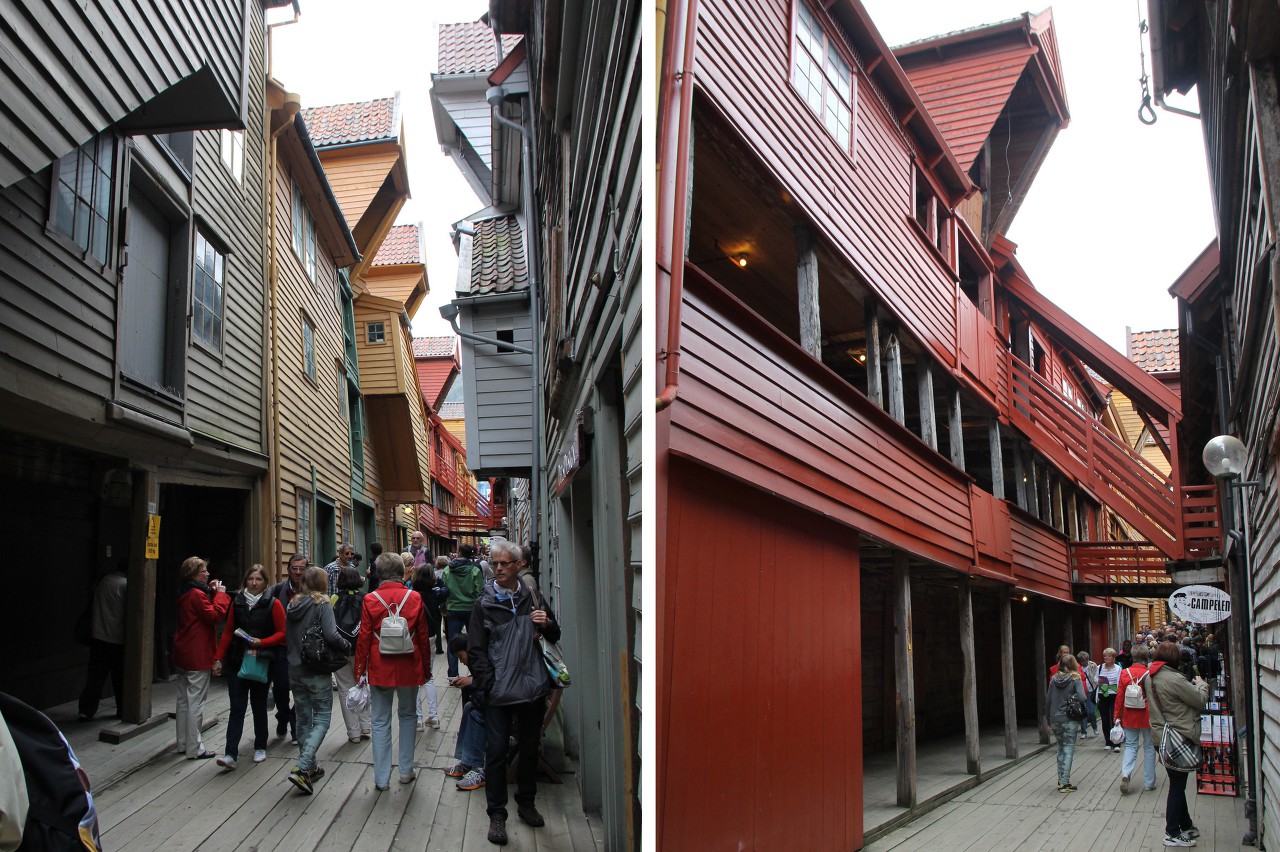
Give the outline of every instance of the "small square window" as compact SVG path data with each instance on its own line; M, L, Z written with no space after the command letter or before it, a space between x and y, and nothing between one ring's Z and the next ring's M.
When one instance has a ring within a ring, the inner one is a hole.
M385 325L383 321L377 321L366 323L367 342L372 344L385 342Z
M309 320L303 317L303 341L304 369L307 376L314 384L316 380L316 359L314 333L314 329Z

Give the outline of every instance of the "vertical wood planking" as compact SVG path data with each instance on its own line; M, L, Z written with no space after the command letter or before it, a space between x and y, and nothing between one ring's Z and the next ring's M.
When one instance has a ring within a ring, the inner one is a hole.
M911 588L907 555L898 550L893 557L893 587L895 625L897 744L897 804L903 807L915 807L917 799L914 681L912 655Z
M1017 505L1025 511L1029 511L1028 500L1028 491L1026 477L1026 470L1024 462L1022 445L1020 440L1013 438L1012 454L1014 463L1015 497Z
M1018 759L1017 713L1015 689L1011 603L1010 595L1013 590L1000 586L997 591L1000 601L1001 639L1001 664L1005 736L1005 757L1011 759Z
M981 775L978 710L973 607L971 578L963 574L959 580L960 631L961 655L963 671L962 697L966 747L966 770L969 774Z

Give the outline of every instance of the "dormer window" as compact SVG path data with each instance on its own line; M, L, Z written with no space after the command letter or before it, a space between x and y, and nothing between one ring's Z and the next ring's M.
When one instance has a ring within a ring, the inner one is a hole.
M852 155L853 121L856 85L851 62L845 55L838 36L829 32L804 0L796 0L794 16L792 54L792 82L806 103L845 152Z

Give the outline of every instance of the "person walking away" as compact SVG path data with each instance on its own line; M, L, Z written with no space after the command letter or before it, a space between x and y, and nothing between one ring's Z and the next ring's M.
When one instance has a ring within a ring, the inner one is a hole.
M429 635L434 641L436 655L444 654L442 639L443 607L448 597L448 589L444 582L443 575L447 569L449 561L447 557L436 557L435 564L435 585L428 594L418 590L424 601L427 611Z
M428 562L418 567L413 580L412 588L422 598L424 607L424 628L427 632L427 651L428 659L426 663L427 679L419 688L416 700L416 731L424 731L427 727L440 728L437 692L433 679L432 663L430 651L431 634L429 628L427 599L433 595L437 582L433 565ZM424 720L423 707L424 700L427 705L427 712Z
M287 608L287 633L291 688L294 696L299 754L297 767L289 774L288 780L308 796L313 792L315 782L325 773L316 763L316 754L328 731L331 719L333 698L331 672L306 665L303 660L303 642L305 633L318 623L330 648L347 654L351 648L338 632L328 594L328 574L323 568L310 567L303 573L303 590Z
M252 706L254 736L254 764L266 761L269 730L266 708L271 666L276 654L285 653L286 619L283 604L269 595L267 575L262 565L255 564L244 575L241 591L234 596L216 654L213 670L214 677L225 673L230 702L225 753L216 761L219 766L228 769L236 769L246 708ZM244 661L251 656L259 657L266 665L261 682L240 676Z
M291 745L297 745L295 714L290 705L290 675L287 651L277 654L272 666L271 675L272 694L276 710L276 736L282 737L289 732ZM286 564L287 578L272 586L270 591L273 599L280 601L287 611L295 596L302 593L302 577L308 565L307 558L301 554L296 553L291 555Z
M1182 650L1176 642L1166 640L1158 645L1145 686L1153 736L1160 742L1168 726L1194 743L1200 741L1200 719L1208 694L1208 683L1198 676L1190 683L1181 672ZM1164 846L1185 847L1195 846L1200 833L1191 818L1186 797L1186 786L1189 773L1166 768L1168 780L1165 816Z
M121 719L124 676L124 651L127 578L123 562L100 579L94 592L91 617L91 638L88 673L79 701L79 720L83 722L91 720L98 710L104 684L109 675L116 704L115 719Z
M1095 677L1099 715L1103 728L1103 747L1119 753L1121 746L1110 742L1109 731L1114 714L1119 678L1123 669L1116 663L1116 651L1109 647L1103 650L1103 665L1096 667Z
M1091 661L1089 654L1085 651L1081 651L1077 656L1080 671L1085 687L1087 699L1086 704L1087 715L1081 726L1081 739L1088 739L1087 729L1091 726L1096 738L1098 731L1097 702L1097 664Z
M391 717L393 700L396 705L398 721L398 765L401 784L414 781L413 757L415 746L415 710L417 688L429 678L431 658L421 597L402 583L403 562L398 554L385 553L377 560L376 569L380 581L377 591L366 595L363 601L360 627L353 665L355 679L368 676L371 691L372 737L375 788L380 792L389 789L391 769ZM389 616L402 619L411 639L410 653L382 652L382 624Z
M220 580L210 581L206 560L192 555L182 562L180 573L182 584L177 610L177 624L171 661L177 673L176 736L177 749L189 759L206 759L214 757L214 752L205 750L201 740L203 708L207 695L216 653L215 625L225 617L232 602Z
M475 549L472 545L464 544L459 546L457 558L449 562L443 577L449 594L444 607L446 641L450 640L464 629L472 618L472 611L485 586L482 570L474 560ZM450 653L447 658L447 674L450 679L458 677L458 659Z
M1066 711L1067 696L1075 694L1083 707L1086 698L1077 660L1067 652L1060 659L1057 673L1051 678L1047 693L1047 714L1057 741L1057 756L1058 790L1064 793L1075 792L1078 788L1069 782L1077 736L1082 722L1068 718Z
M1144 758L1144 791L1155 790L1156 778L1156 762L1148 707L1145 695L1145 680L1148 675L1148 652L1145 645L1132 646L1133 665L1123 670L1118 682L1113 721L1122 725L1125 732L1125 742L1122 762L1120 787L1122 795L1129 793L1131 779L1136 768L1138 747L1141 741Z
M556 643L562 631L544 600L518 580L524 561L519 545L504 540L492 546L491 561L496 578L484 586L483 593L474 605L468 628L468 663L473 675L473 700L484 708L486 731L485 767L487 810L490 820L487 840L497 845L506 845L507 795L506 775L508 742L513 723L519 728L516 801L518 818L534 828L546 824L535 806L538 753L550 679L538 645L539 637Z
M364 594L361 590L365 582L356 568L348 567L339 572L338 591L331 599L336 626L339 632L353 649L357 644ZM338 699L349 742L356 743L369 738L371 733L371 718L368 706L359 711L348 709L345 700L347 693L356 683L353 657L345 666L334 673Z
M484 759L486 744L486 726L483 712L473 701L473 681L471 675L460 675L450 681L448 686L461 689L462 714L456 740L454 756L457 762L444 772L447 776L457 778L456 788L463 791L471 791L485 786ZM467 635L464 633L454 637L450 644L450 650L460 661L470 669L467 653Z

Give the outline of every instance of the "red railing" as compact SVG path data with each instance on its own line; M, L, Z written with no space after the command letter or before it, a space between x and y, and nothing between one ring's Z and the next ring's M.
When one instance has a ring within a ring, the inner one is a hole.
M1185 559L1205 558L1223 553L1222 530L1216 485L1186 486L1182 488L1183 501L1182 529Z
M453 454L433 453L431 459L431 476L457 498L458 504L478 515L486 515L486 501L480 494L473 480L459 472ZM441 458L448 454L448 459Z
M1167 568L1167 557L1157 548L1147 541L1124 541L1120 542L1083 541L1070 543L1069 554L1073 583L1115 584L1153 583L1166 584L1171 581Z

